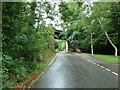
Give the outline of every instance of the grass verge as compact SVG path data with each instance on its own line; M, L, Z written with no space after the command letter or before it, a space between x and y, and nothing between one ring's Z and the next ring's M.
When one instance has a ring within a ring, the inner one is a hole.
M82 53L84 54L92 56L100 59L114 63L120 63L120 56L117 56L117 57L113 55L108 55L96 54L93 55L88 53Z

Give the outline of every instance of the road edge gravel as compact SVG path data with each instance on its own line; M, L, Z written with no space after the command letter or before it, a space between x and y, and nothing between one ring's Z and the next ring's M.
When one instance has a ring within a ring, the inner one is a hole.
M35 83L41 78L50 67L52 65L56 58L58 53L56 53L55 57L53 59L43 71L43 72L38 75L29 85L23 87L23 90L25 90L27 88L33 88Z

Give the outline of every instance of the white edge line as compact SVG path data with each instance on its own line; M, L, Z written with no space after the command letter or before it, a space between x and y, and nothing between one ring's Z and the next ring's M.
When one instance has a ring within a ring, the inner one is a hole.
M93 63L93 61L89 61L92 63Z
M107 71L112 71L110 69L106 68Z
M112 72L113 74L118 76L119 75L115 72Z
M100 68L104 68L108 71L112 71L111 70L102 66L98 64L93 62L94 61L88 60L90 62L97 65L98 66L102 67ZM113 74L118 76L119 75L115 72L112 72Z
M98 63L97 66L100 66Z
M105 67L101 66L99 67L103 68Z

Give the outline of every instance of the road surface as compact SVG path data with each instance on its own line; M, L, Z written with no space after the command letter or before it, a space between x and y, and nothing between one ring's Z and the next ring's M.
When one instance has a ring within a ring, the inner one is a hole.
M46 72L37 82L34 86L33 88L118 88L118 75L117 73L112 71L109 69L107 70L103 65L103 67L96 63L91 60L87 60L81 59L71 54L63 52L59 52L56 58L56 59L49 69Z

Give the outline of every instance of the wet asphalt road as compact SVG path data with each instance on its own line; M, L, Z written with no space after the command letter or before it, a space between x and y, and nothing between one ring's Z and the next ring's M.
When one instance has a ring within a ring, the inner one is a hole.
M83 60L72 55L64 52L59 52L57 56L55 61L42 77L40 78L34 86L33 88L118 88L118 76L108 71L103 68L101 68L98 66L94 64L87 61L88 60Z

